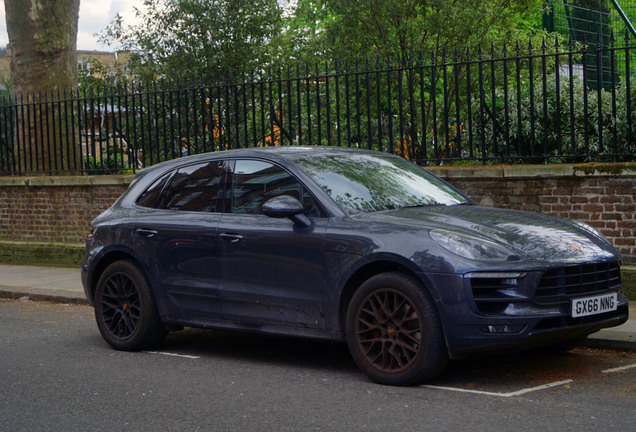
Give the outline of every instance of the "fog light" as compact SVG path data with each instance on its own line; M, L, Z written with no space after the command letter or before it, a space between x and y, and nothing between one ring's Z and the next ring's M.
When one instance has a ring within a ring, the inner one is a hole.
M480 330L485 333L496 334L513 334L520 333L525 327L525 325L513 325L507 324L509 325L492 325L484 326L480 327Z

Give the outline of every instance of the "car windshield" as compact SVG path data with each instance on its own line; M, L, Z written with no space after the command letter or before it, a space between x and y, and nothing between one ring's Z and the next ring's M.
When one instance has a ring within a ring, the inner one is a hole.
M469 202L461 193L413 163L401 158L386 155L360 154L321 155L300 157L294 161L325 190L335 201L346 209L356 212L368 212L390 210L404 207L434 205L455 205Z

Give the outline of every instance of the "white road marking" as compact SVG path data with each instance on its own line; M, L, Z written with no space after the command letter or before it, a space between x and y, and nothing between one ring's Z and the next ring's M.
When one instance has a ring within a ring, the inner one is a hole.
M633 368L636 368L636 364L630 364L632 365L628 365L620 367L613 368L601 371L603 372L601 373L611 373L618 372Z
M459 392L477 394L500 397L513 397L536 391L550 388L567 384L573 382L573 380L570 379L546 384L530 388L522 389L517 391L505 393L495 392L489 392L477 390L465 389L451 387L447 387L430 385L423 385L423 387Z
M144 351L144 352L152 354L156 354L168 356L183 358L194 359L198 359L201 357L199 356L185 355L181 354L171 353L166 352L148 351Z

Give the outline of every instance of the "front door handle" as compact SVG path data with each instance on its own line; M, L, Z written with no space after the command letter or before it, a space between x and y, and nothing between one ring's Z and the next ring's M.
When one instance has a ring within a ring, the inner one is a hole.
M153 237L154 236L159 233L155 230L147 229L137 229L136 232L137 235L143 236L149 238Z
M222 239L231 243L235 243L243 239L243 236L239 234L227 233L222 233L221 235L220 233L221 240Z

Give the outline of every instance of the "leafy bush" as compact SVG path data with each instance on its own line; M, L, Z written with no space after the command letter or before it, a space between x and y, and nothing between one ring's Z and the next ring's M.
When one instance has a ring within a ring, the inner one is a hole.
M617 85L614 95L611 91L600 90L601 113L599 119L599 93L595 90L586 89L581 80L575 79L571 82L566 76L560 76L557 90L557 74L550 74L543 80L535 79L533 93L529 91L530 86L523 82L520 99L515 87L511 86L506 93L501 87L495 90L494 111L490 91L486 91L483 124L480 115L481 105L478 97L473 102L472 127L473 139L479 143L483 136L488 155L514 159L516 157L554 157L563 161L562 154L570 154L590 158L611 154L621 155L634 150L627 148L628 116L627 89L625 85ZM636 106L636 80L631 81L629 110L633 111ZM636 114L631 112L631 136L636 138ZM544 86L547 99L544 103ZM506 146L507 141L510 145L509 152ZM462 133L468 133L466 127Z
M124 174L134 172L128 166L121 153L113 146L107 146L101 148L101 159L90 155L84 155L84 167L86 174L92 175L111 174L115 173Z

